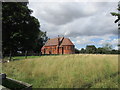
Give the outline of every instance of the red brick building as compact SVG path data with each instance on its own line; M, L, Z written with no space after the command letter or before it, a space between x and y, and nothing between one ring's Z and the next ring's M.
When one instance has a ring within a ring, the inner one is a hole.
M58 38L48 39L48 40L44 46L43 46L41 50L42 54L74 54L75 52L74 45L70 40L70 39L62 37L56 37Z

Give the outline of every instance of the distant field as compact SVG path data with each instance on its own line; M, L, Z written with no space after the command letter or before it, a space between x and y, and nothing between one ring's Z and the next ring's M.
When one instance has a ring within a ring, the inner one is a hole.
M120 79L120 75L118 75L118 55L93 55L83 54L85 55L79 54L74 54L72 55L66 55L48 56L43 56L35 58L12 61L13 62L5 63L3 65L3 72L7 74L8 77L26 82L33 85L33 88L118 88L118 81L120 82L119 77Z

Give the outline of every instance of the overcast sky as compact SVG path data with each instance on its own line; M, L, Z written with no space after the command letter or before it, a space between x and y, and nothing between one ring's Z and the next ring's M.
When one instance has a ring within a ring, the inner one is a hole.
M113 48L117 49L118 37L117 26L114 22L116 18L116 17L111 16L110 12L117 12L116 8L117 8L118 3L116 2L34 2L31 0L29 2L29 3L28 7L33 10L33 11L32 15L36 17L39 21L41 25L40 29L43 31L47 31L47 36L51 38L57 37L58 35L66 37L71 39L71 41L75 44L76 48L80 49L86 47L86 45L95 45L96 47L100 47L107 43L109 43L113 45Z

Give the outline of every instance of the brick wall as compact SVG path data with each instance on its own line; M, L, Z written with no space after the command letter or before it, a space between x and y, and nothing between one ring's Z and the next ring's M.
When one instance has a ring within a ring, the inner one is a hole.
M59 47L59 48L56 46L45 46L43 50L42 48L42 54L71 54L75 53L74 46L70 45L66 45L66 46Z

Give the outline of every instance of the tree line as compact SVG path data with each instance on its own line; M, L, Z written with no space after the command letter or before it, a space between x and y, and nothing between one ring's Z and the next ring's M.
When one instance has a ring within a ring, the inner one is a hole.
M112 48L112 45L108 44L107 44L102 47L100 47L96 48L95 45L87 45L85 49L83 48L80 49L82 50L75 49L75 53L88 54L120 54L120 50L116 50Z
M31 15L33 11L29 9L27 5L29 3L27 2L3 2L2 5L2 51L3 57L10 56L15 56L21 53L21 54L24 53L27 57L27 55L29 52L36 53L40 53L41 48L47 40L48 36L47 38L46 32L41 31L40 29L40 25L39 21L35 17Z

